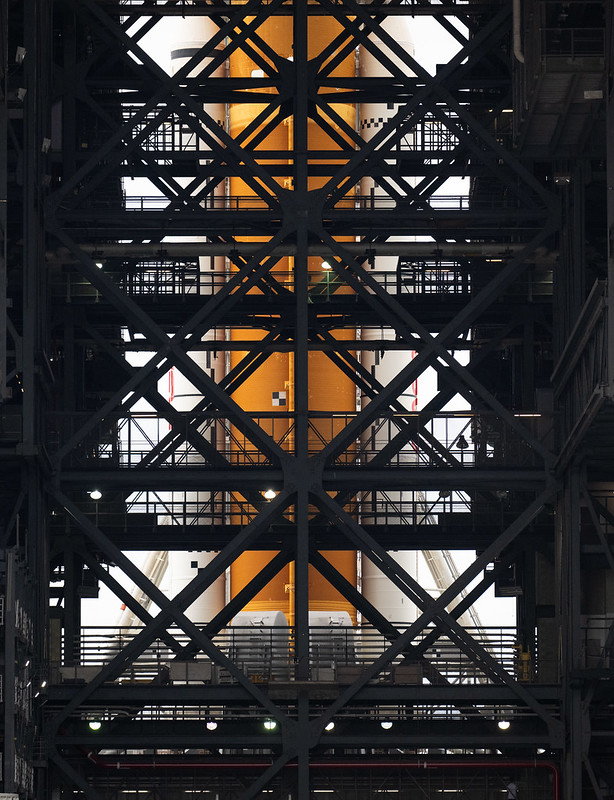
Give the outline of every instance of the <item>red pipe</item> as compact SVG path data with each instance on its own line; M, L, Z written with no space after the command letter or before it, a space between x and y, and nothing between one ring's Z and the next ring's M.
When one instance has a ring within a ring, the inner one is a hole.
M341 769L345 768L360 769L387 768L386 769L500 769L508 770L519 769L546 769L551 771L553 776L553 800L559 800L560 782L560 774L557 765L549 761L520 761L510 760L494 762L490 761L464 761L447 759L443 761L380 761L326 761L310 762L310 768L319 769ZM180 769L262 769L270 766L271 761L248 762L234 761L230 762L210 761L189 762L185 761L161 762L129 762L125 761L110 762L102 760L91 751L87 757L98 766L109 769L163 769L167 768ZM296 763L288 763L285 768L297 767Z

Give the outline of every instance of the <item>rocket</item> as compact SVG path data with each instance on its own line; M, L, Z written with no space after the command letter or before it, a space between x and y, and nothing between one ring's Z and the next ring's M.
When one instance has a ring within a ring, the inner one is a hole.
M264 45L233 50L210 76L254 80L253 98L227 105L216 100L204 103L205 112L238 142L262 155L263 165L272 163L265 155L274 150L278 163L289 165L277 179L282 189L291 190L294 135L293 116L274 115L262 98L277 91L266 83L266 68L272 57L293 61L291 16L270 16L256 31ZM289 451L293 448L292 423L294 383L294 355L275 351L232 393L233 400ZM355 383L322 352L309 353L309 375L310 451L315 453L344 427L345 421L368 403L368 398L357 399ZM391 585L374 564L350 550L323 553L336 569L390 620L410 622L418 612L402 592ZM245 552L189 609L189 616L200 623L212 618L258 574L274 555L274 551ZM294 570L291 562L254 596L235 620L235 624L292 625L294 621ZM309 573L310 625L357 625L355 607L312 567ZM167 20L172 72L176 72L218 32L216 24L206 16ZM367 142L399 110L397 105L375 99L358 105L349 102L332 103L335 114ZM193 507L195 521L199 504L219 508L228 523L242 524L249 500L236 492L222 500L211 491L185 493L186 525ZM165 588L174 597L215 553L170 551ZM386 77L389 73L370 49L362 45L339 60L332 73L333 77ZM253 187L238 174L218 184L205 203L248 209L260 201ZM362 363L383 386L413 358L412 352L362 350ZM340 140L353 147L341 125L331 118L324 127L311 118L308 123L308 152L341 150ZM315 16L309 18L308 43L310 59L317 57L343 30L333 17ZM225 356L223 340L216 356L201 351L191 354L204 371L217 381L240 363L247 351L232 350ZM166 378L168 399L178 410L189 411L198 401L195 388L174 368ZM235 268L221 255L200 258L200 269L209 278L201 284L216 289ZM233 464L252 463L238 434L227 437L220 427L211 431L211 440L228 454ZM208 334L232 342L259 342L266 334L266 328L245 326ZM310 282L317 292L330 285L327 261L311 255L308 261ZM341 328L331 333L339 340L390 338L390 330ZM384 21L384 26L411 55L414 47L404 17ZM276 279L293 290L293 257L281 257L272 271ZM385 192L368 176L357 187L361 196L375 202ZM402 551L394 555L410 575L417 575L419 556L415 551ZM396 272L397 257L377 256L373 265L378 272ZM395 491L391 505L420 504L415 492ZM399 400L408 411L417 410L417 382ZM382 501L374 492L358 511L359 521L368 522L370 503ZM211 58L205 55L189 74L195 80ZM327 178L310 177L308 190L318 189ZM380 449L387 443L380 432L368 445ZM407 73L407 66L388 50L386 56ZM410 446L400 456L409 463L416 457ZM156 579L161 581L161 557L155 557ZM387 51L385 45L372 35L376 49ZM237 240L257 243L264 238L242 237ZM345 198L353 206L355 197L352 191ZM292 508L287 509L286 520L292 524ZM349 286L334 290L350 293ZM170 507L179 498L170 497Z

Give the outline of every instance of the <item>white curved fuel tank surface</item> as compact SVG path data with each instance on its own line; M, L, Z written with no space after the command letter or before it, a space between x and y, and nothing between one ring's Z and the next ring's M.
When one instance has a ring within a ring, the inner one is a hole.
M174 597L204 568L209 564L216 554L211 552L182 552L170 551L166 577L169 596ZM225 593L225 577L223 572L198 598L186 611L187 616L193 621L200 623L208 622L224 607Z
M258 628L267 628L288 627L288 622L286 616L280 609L276 611L266 611L242 612L236 615L230 624L235 627Z
M386 45L382 41L376 34L370 34L369 39L374 45L375 55L364 45L359 48L359 69L361 77L373 78L390 77L392 72L382 61L382 55L386 57L401 74L408 76L413 74L409 65ZM360 103L359 126L361 135L366 141L370 140L386 121L395 115L398 110L398 105L391 103L374 101ZM383 22L383 28L408 55L414 56L414 47L411 35L410 22L402 18L394 17Z
M363 557L362 564L362 591L366 598L389 620L396 623L412 623L417 617L417 608L404 593L367 558ZM388 554L410 575L416 579L418 571L418 551L396 551Z
M318 668L336 666L340 664L354 664L356 660L356 646L355 639L356 633L350 615L346 612L319 610L309 612L310 644L310 660L312 667Z
M279 611L243 612L236 615L232 621L229 632L230 638L229 656L234 663L248 675L273 680L288 680L290 676L290 631L285 613Z

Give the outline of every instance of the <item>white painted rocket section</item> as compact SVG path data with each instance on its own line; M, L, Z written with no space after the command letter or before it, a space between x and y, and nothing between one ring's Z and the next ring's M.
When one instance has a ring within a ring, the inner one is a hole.
M168 555L166 551L151 551L147 555L141 569L144 575L157 586L160 584L166 571L168 563ZM123 603L120 612L117 618L116 624L118 628L131 627L136 627L143 624L137 615ZM143 608L146 612L150 609L152 602L148 595L137 586L133 585L131 595Z
M149 555L143 567L144 574L174 598L213 557L215 553L157 551ZM417 617L417 608L368 559L362 557L361 590L367 599L390 621L409 624ZM208 18L190 17L184 19L177 17L167 20L165 45L170 47L170 72L175 75L219 29ZM418 579L421 560L427 564L438 592L442 591L457 575L449 553L443 555L435 551L397 551L392 555L410 575ZM161 380L160 389L178 411L189 411L202 399L195 387L174 368ZM389 352L363 353L363 363L384 387L410 362L414 354ZM398 111L398 106L381 102L361 103L358 116L359 132L368 142ZM171 512L159 520L170 527L178 522L172 510L174 504L184 503L180 524L197 524L196 505L216 503L209 491L185 493L168 493ZM196 622L206 622L225 606L225 579L222 575L188 610L188 616ZM378 499L390 508L388 520L391 524L408 524L408 514L422 506L423 499L415 492L388 492ZM200 258L201 275L205 278L200 293L214 293L225 279L226 265L223 256ZM383 26L408 53L413 55L414 48L408 22L401 17L384 21ZM359 52L359 73L366 77L390 77L390 72L363 45ZM218 382L226 369L224 358L205 353L190 353L195 361ZM363 202L376 204L387 202L388 192L368 177L361 181L360 192ZM398 256L376 256L374 264L375 271L388 273L391 285L396 275ZM408 412L416 411L418 387L415 382L397 399ZM181 148L207 151L206 142L197 140L196 132L187 129L182 133ZM205 112L223 128L226 124L226 106L222 103L206 103ZM373 40L378 52L386 54L404 75L409 73L407 65L399 59L375 36ZM371 447L376 453L388 443L390 431L367 432ZM394 333L383 328L361 330L361 338L367 340L394 339ZM205 200L205 204L225 204L227 187L221 183ZM125 608L118 625L139 625L134 614ZM398 456L401 463L413 463L417 457L411 445ZM189 72L189 78L195 78L209 63L209 56L205 58ZM258 628L265 624L239 615L233 625L247 624ZM369 525L369 502L362 505L360 521ZM480 625L473 616L464 614L460 621L468 625ZM223 62L210 77L225 77L226 68ZM276 611L275 625L287 625L285 615ZM134 595L147 608L150 602L135 588ZM213 430L210 434L214 441L222 435ZM395 241L410 241L410 237L397 237ZM310 618L311 625L326 624ZM197 463L200 457L194 453L190 457ZM362 408L369 402L363 397ZM411 147L409 138L404 144ZM379 496L373 493L376 504Z
M210 19L203 17L169 19L169 38L172 74L176 74L219 29ZM212 552L188 551L169 551L165 588L170 597L176 596L216 555ZM199 492L172 493L170 499L173 513L161 520L162 524L198 524L198 511L200 507L212 509L217 505L222 510L221 495L203 491ZM225 579L222 574L187 610L188 617L198 623L209 621L225 606ZM168 381L168 399L178 411L189 412L203 397L182 373L174 367L164 380ZM199 258L201 285L200 294L214 294L225 280L225 258L219 257ZM191 357L209 376L218 381L223 377L225 362L223 356L215 356L208 352L191 352ZM181 133L181 148L204 150L207 146L204 140L198 140L195 132L186 127ZM203 110L221 127L225 127L226 112L224 103L206 103ZM221 184L205 199L205 203L225 203L226 185ZM188 74L188 78L197 78L212 60L207 55ZM204 434L216 446L220 431L214 428ZM225 66L223 62L209 77L225 77ZM188 458L198 464L203 458L196 453L191 453ZM215 340L215 332L210 332L202 339L206 341ZM198 162L206 166L206 158Z
M411 623L417 618L418 610L402 591L394 586L370 560L362 558L362 593L390 621ZM384 505L389 509L387 520L390 524L426 525L430 522L422 493L411 491L391 491L384 493L370 493L361 506L361 522L369 525L369 507L372 502L377 506ZM428 551L396 551L391 554L409 575L419 581L422 566L425 562L434 583L432 593L437 596L459 576L450 552ZM363 351L362 363L384 387L412 361L413 352L380 351ZM368 141L399 112L399 106L391 103L373 102L360 104L359 125L361 136ZM414 46L410 29L411 23L401 17L384 20L383 27L409 55L414 56ZM361 46L359 56L360 73L362 77L390 77L392 73L366 47ZM361 195L364 202L377 208L378 204L391 203L387 188L376 184L372 178L364 178L361 183ZM398 257L375 256L373 267L380 280L385 280L389 289L400 284L396 277ZM375 453L380 452L397 430L384 428L379 431L374 427L363 436L363 442ZM398 398L399 404L410 413L418 410L418 382L414 381ZM407 65L399 58L379 38L371 36L371 40L376 44L378 54L384 54L403 75L410 74ZM375 329L361 330L361 339L369 341L395 341L395 332L385 328ZM417 454L413 446L408 446L399 453L399 464L416 463ZM471 610L460 618L461 623L470 626L480 626L475 611ZM403 145L410 148L414 145L412 138L408 136ZM403 194L406 190L392 180L392 185ZM395 241L410 241L410 237L395 237ZM368 398L362 397L362 408L368 404Z
M417 616L416 606L367 558L362 557L362 593L386 618L394 622L413 622ZM365 497L361 509L361 523L370 524L369 509L371 503L375 503L375 515L382 511L379 506L385 504L391 509L398 509L387 521L391 524L402 524L408 521L402 512L411 513L415 492L374 492ZM408 352L363 351L361 362L384 387L412 360ZM359 132L367 142L400 110L398 105L382 102L361 103L359 113ZM361 46L359 53L359 69L361 77L374 78L388 78L391 74L366 47ZM384 21L383 26L409 54L413 54L413 45L408 25L402 17ZM391 202L387 190L375 184L372 178L368 177L361 180L360 193L364 202L377 208L379 204ZM363 435L363 442L374 455L389 442L391 431L385 428L380 431L374 427ZM391 554L409 575L417 579L418 567L418 554L414 551L397 551ZM389 282L394 286L398 256L377 256L373 262L376 273L390 273ZM360 337L364 340L394 340L395 332L385 328L375 329L362 329ZM403 74L408 74L408 68L378 37L370 36L378 51L385 53ZM417 386L412 384L398 400L409 411L415 410ZM401 462L410 463L416 459L413 449L409 446L400 455ZM369 398L363 397L361 407L366 407Z

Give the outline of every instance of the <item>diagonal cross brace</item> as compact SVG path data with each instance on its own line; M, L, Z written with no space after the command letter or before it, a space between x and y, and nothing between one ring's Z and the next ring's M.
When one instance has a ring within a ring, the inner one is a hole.
M243 552L252 544L268 526L291 502L290 493L282 491L272 500L258 517L243 528L241 532L215 556L177 596L170 600L113 544L98 529L60 490L52 492L55 501L63 507L89 539L108 556L162 609L88 684L75 694L71 700L54 719L53 725L55 729L99 687L107 680L113 680L135 658L143 652L166 628L173 619L195 643L216 662L222 664L261 706L283 719L286 715L226 657L197 626L188 619L183 611Z
M102 294L111 298L115 306L129 317L137 319L145 336L159 348L153 358L143 367L124 386L77 435L81 437L98 424L103 414L112 410L121 402L127 391L134 391L140 382L156 369L161 359L167 359L177 365L180 370L200 391L220 408L224 409L235 423L268 457L283 463L288 456L264 430L208 376L202 371L180 346L182 342L189 347L189 337L194 336L194 328L218 310L221 300L231 297L235 302L253 286L268 269L268 264L264 259L285 236L281 231L262 247L262 251L247 262L245 269L233 276L214 297L202 306L200 310L169 339L165 332L132 300L123 293L65 233L58 231L56 235L81 262L81 269L85 276ZM62 458L79 438L75 437L60 451L58 458ZM265 263L258 263L260 258Z
M387 408L391 399L397 397L427 366L437 366L437 359L444 361L468 388L479 396L550 465L553 455L529 434L526 428L463 367L454 359L445 346L448 341L454 338L507 286L525 269L523 259L551 234L550 228L546 227L521 251L510 259L506 265L486 287L455 316L437 336L433 336L374 280L365 269L350 259L344 248L325 232L321 232L322 239L339 257L346 260L348 265L344 271L334 260L331 266L350 286L387 317L393 312L398 322L394 325L410 342L415 331L425 344L416 357L388 385L385 390L351 421L321 452L320 457L324 460L343 451L377 415L381 408Z
M320 507L359 547L363 542L372 553L377 554L393 582L412 599L418 597L416 604L424 609L420 617L406 629L376 661L371 664L354 684L341 694L326 712L325 721L329 720L342 707L375 675L410 644L415 635L436 619L449 636L474 662L476 658L486 667L486 671L494 674L513 691L516 696L544 720L554 741L558 741L562 735L561 722L555 718L520 684L511 677L486 650L475 642L446 610L446 605L475 577L537 516L554 493L554 489L550 487L539 495L525 511L483 551L470 567L435 600L410 576L358 524L323 491L316 492Z

